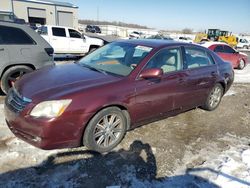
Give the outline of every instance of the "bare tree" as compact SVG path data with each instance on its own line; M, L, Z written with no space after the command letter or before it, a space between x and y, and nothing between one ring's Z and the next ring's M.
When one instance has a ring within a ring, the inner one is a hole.
M183 34L192 34L193 32L193 30L189 28L184 28L182 31Z
M113 25L118 26L129 27L134 28L145 29L149 29L147 28L149 27L140 25L136 24L133 24L121 22L113 21L114 22L104 21L88 20L79 20L80 25L81 24L90 25Z

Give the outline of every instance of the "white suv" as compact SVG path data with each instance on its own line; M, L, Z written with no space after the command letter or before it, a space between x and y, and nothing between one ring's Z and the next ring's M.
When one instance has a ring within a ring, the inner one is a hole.
M73 28L66 27L60 26L45 25L38 28L38 32L54 49L54 53L57 54L85 54L94 50L98 48L104 44L104 41L100 39L91 37L85 36L78 31Z
M249 49L250 48L250 44L248 40L243 38L239 38L238 45L237 43L237 48Z

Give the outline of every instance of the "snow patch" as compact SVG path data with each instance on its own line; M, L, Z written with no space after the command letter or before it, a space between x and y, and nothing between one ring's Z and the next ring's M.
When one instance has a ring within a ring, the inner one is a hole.
M0 126L4 124L5 124L4 111L4 104L0 104L0 115L1 113L0 120Z
M241 158L242 156L242 161L246 164L249 169L250 169L250 149L246 150L243 152Z
M238 70L236 69L234 70L235 74L234 83L250 83L250 64L249 64L242 70Z
M228 90L224 96L232 96L237 94L237 92L231 89L229 91Z

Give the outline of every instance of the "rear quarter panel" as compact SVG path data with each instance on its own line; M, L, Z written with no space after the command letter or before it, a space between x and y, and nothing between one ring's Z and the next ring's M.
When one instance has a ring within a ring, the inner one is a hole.
M219 81L223 86L225 90L224 93L226 93L232 84L234 80L234 71L231 63L230 62L226 62L215 53L213 53L213 57L218 65L219 77L218 83Z

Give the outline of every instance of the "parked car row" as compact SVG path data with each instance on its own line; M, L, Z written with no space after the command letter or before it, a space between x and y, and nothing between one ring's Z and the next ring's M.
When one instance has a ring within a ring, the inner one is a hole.
M140 37L144 34L141 32L134 31L129 34L129 39L137 39L142 38Z
M181 36L176 39L175 40L182 42L193 43L193 40L189 37L185 37Z
M152 35L146 38L149 39L155 39L168 40L174 40L174 39L168 36L161 35L157 34L159 35Z

